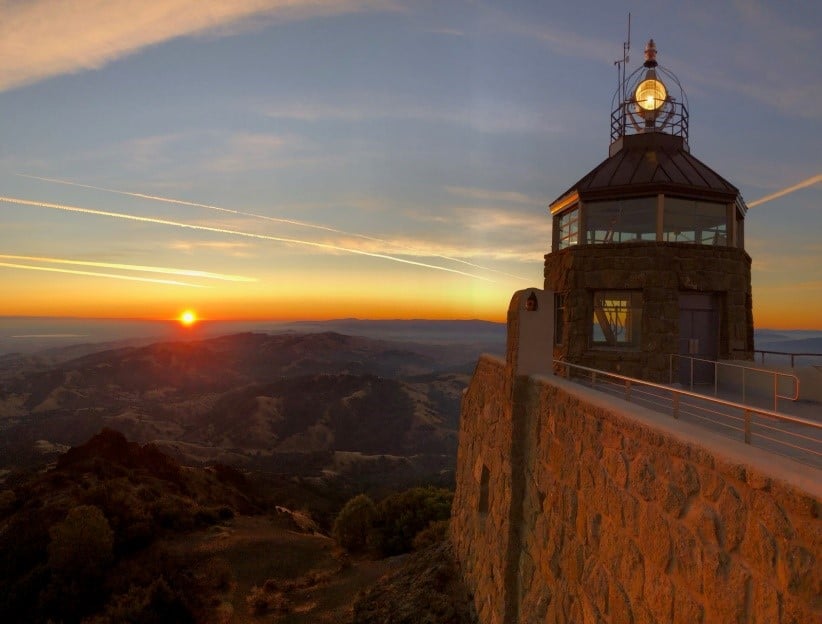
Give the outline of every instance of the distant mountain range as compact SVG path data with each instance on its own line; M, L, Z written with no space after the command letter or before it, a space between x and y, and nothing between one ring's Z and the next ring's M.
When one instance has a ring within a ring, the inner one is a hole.
M244 333L198 341L166 342L106 350L66 359L78 349L53 350L46 356L5 355L0 362L0 468L10 470L35 463L70 446L81 444L105 426L120 431L138 443L151 442L185 464L219 461L276 472L316 475L326 472L377 476L399 471L410 474L451 469L455 460L459 400L480 352L475 345L402 343L324 332L308 334L266 334Z
M191 328L181 328L177 321L116 320L107 319L8 317L0 317L0 357L8 353L49 355L53 351L68 347L78 352L74 357L95 351L120 346L138 346L156 342L198 340L246 332L279 333L311 333L334 332L378 339L445 344L458 344L495 345L504 349L505 324L474 320L374 320L344 319L325 321L272 322L256 321L201 321Z

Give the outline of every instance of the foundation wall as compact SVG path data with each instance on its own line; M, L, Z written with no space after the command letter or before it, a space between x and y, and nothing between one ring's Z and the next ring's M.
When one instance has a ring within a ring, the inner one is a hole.
M822 621L822 503L822 472L596 392L556 377L515 377L503 361L483 356L463 400L452 532L457 557L483 624L610 622L616 624L730 622L793 624Z

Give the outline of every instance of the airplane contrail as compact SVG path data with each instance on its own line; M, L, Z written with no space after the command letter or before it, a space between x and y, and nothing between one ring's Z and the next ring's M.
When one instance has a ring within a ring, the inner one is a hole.
M783 189L747 204L748 208L754 207L804 188L814 185L822 181L822 174L818 174L791 186Z
M172 280L138 277L106 273L49 267L38 266L15 263L4 262L0 262L0 267L15 268L20 269L53 272L68 274L110 278L123 280L147 282L167 285L180 286L199 288L207 288L207 286Z
M19 255L0 254L0 258L11 260L16 260L85 266L165 274L204 278L238 282L257 282L256 278L207 272L203 271L127 264L73 260L57 258Z
M290 219L275 217L231 209L209 204L194 202L161 196L132 192L86 184L56 178L52 178L20 173L16 173L17 176L53 183L83 188L138 198L184 206L203 208L226 213L256 218L269 221L302 227L321 230L394 246L418 253L424 253L419 250L409 246L400 244L384 239L363 234L350 232L314 223ZM434 253L429 256L462 264L474 268L492 272L522 280L529 281L529 278L512 274L496 269L476 264L463 259Z
M383 259L410 265L457 274L476 279L494 283L492 279L459 270L401 258L385 254L376 253L324 243L247 232L225 228L198 225L152 217L145 217L131 214L99 210L88 208L6 197L0 196L0 202L59 210L71 212L116 218L140 222L174 226L194 230L205 231L292 244L301 245Z

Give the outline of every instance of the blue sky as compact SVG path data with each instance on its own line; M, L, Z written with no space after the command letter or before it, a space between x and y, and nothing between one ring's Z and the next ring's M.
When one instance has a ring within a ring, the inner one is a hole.
M691 152L740 188L749 203L805 181L808 186L750 208L745 243L752 258L756 326L822 328L822 211L820 207L821 7L812 2L404 2L400 0L104 2L0 1L0 195L14 201L0 201L0 314L169 318L189 307L210 318L448 317L501 319L513 290L542 284L542 257L550 245L549 203L608 155L610 106L630 10L632 17L631 70L640 65L645 40L656 39L660 63L678 75L689 98ZM152 196L138 197L32 178L21 174ZM99 212L69 212L42 203ZM127 214L138 221L98 213Z

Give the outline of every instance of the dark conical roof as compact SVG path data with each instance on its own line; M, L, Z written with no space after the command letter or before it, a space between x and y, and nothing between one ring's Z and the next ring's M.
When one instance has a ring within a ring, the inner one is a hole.
M624 136L612 145L611 155L560 196L553 204L576 192L582 201L662 193L669 195L680 195L690 198L720 201L734 201L739 193L737 188L706 165L690 154L682 138L658 132Z

